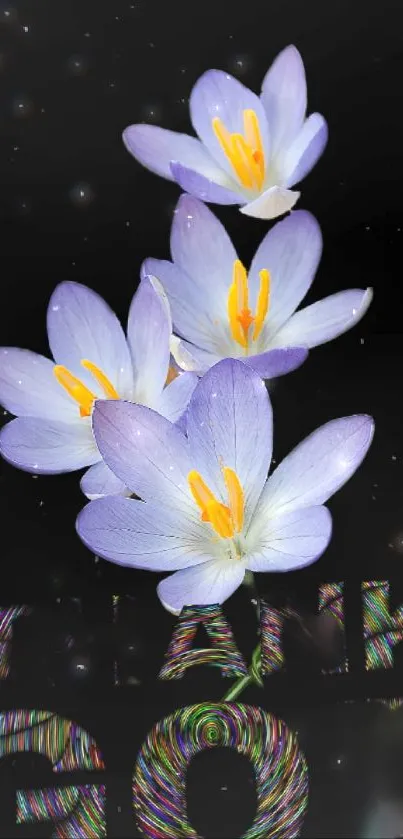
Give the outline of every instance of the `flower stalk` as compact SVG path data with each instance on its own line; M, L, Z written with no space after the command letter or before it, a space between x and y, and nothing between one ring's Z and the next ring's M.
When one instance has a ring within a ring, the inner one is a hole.
M232 701L240 696L241 693L249 686L253 684L263 688L264 684L261 674L261 640L254 650L252 656L251 664L248 670L248 674L237 679L222 699L221 701ZM244 579L244 584L249 590L253 596L252 601L255 605L258 621L260 621L260 601L253 572L247 569Z

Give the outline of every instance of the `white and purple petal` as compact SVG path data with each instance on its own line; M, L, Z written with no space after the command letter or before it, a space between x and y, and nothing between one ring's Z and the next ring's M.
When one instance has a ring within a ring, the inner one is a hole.
M84 420L80 423L66 423L32 417L22 417L13 420L4 426L0 433L0 454L10 463L23 470L38 474L55 474L72 471L94 464L101 458L95 444L89 423Z
M272 409L267 391L261 378L241 361L226 359L209 370L200 381L190 401L187 419L187 432L191 454L192 468L198 471L211 489L226 504L227 494L222 467L228 467L236 472L244 492L246 524L252 514L267 477L272 453Z
M217 353L201 349L188 342L173 335L171 339L171 352L178 366L183 370L194 372L200 376L202 375L215 364L222 360L222 356Z
M162 392L168 373L170 358L170 348L171 326L169 307L165 294L161 288L152 277L145 277L140 283L131 303L128 320L128 341L131 352L134 380L133 401L146 405L154 407Z
M171 170L171 162L177 161L201 174L218 182L224 178L224 174L215 162L203 144L194 137L152 125L140 123L129 126L123 133L123 141L128 151L144 166L153 172L170 180L175 180Z
M196 374L189 372L182 372L171 382L166 386L160 395L154 407L156 411L173 423L177 423L182 416L186 411L189 401L198 382L198 378Z
M103 299L94 290L75 282L63 282L57 286L50 299L47 316L48 337L51 350L57 364L64 365L90 388L98 396L104 396L102 391L88 371L81 364L82 359L87 359L101 369L121 396L125 398L131 397L133 375L130 354L122 327L115 314Z
M295 46L291 45L281 51L272 64L263 80L261 97L270 129L273 157L278 154L282 147L287 146L295 137L301 128L304 120L307 104L307 90L305 72L301 56Z
M284 346L302 343L310 348L326 343L344 333L360 321L368 309L373 299L373 293L372 288L365 290L355 289L339 292L302 309L291 316L275 336L272 342L272 346Z
M236 178L234 171L215 134L212 123L213 119L218 117L229 133L244 134L244 110L253 110L258 118L263 147L266 159L268 159L270 150L268 125L265 111L259 97L237 80L225 72L217 70L208 70L198 80L192 90L190 98L190 113L193 126L196 132L215 160L232 178Z
M325 550L331 539L332 527L332 521L330 512L325 506L313 506L290 511L270 519L267 515L260 516L254 515L247 537L249 553L247 560L247 569L256 572L284 572L302 568L314 562Z
M224 171L218 169L214 174L208 175L186 166L179 161L173 161L170 166L172 176L176 183L186 192L203 201L224 205L243 204L246 198L241 193L236 190L236 186L230 182Z
M268 480L260 499L256 512L257 517L266 516L270 518L303 507L323 504L354 474L366 455L371 444L374 432L374 420L368 415L354 415L330 421L313 432L290 453L275 470Z
M287 374L300 367L304 362L308 355L308 348L301 346L289 346L284 348L271 350L256 355L243 358L242 361L256 371L261 378L267 380Z
M214 352L218 341L224 339L225 335L222 319L218 324L214 324L214 314L208 292L198 283L194 282L192 277L188 276L181 268L171 262L164 260L147 259L143 264L141 270L142 275L151 274L159 280L166 292L168 297L172 314L174 329L187 339L208 351Z
M77 532L85 544L97 555L119 564L151 571L175 570L203 563L210 558L208 551L208 539L201 540L189 521L180 517L173 511L157 503L145 503L138 500L119 497L115 496L96 500L86 505L79 515L76 524Z
M0 351L0 403L9 411L18 416L28 416L41 417L45 419L68 421L81 421L77 405L60 385L53 374L55 363L42 356L25 349L2 347Z
M187 439L176 426L149 408L128 402L103 400L97 402L93 414L93 429L100 452L106 463L131 491L146 501L151 501L166 507L173 507L184 515L198 518L194 503L188 484L187 477L192 467Z
M281 171L284 182L289 188L300 182L311 170L322 154L328 141L328 127L324 117L320 114L314 112L305 122L298 135L283 157L281 164Z
M225 228L212 211L201 202L188 195L181 195L174 212L170 240L172 261L187 274L190 279L209 299L210 315L217 315L218 310L227 312L228 289L231 283L234 263L237 259L237 253ZM185 286L182 293L188 292Z
M106 496L115 495L121 495L127 497L131 495L130 491L125 485L109 468L104 461L101 460L89 468L83 476L80 482L81 489L88 499L93 500Z
M185 606L199 605L197 606L220 604L230 597L237 588L242 584L245 573L245 565L241 562L231 562L226 559L220 560L216 559L191 568L179 571L160 582L157 589L158 595L164 607L172 613L178 615Z
M314 278L322 254L322 237L320 228L315 218L307 211L300 210L294 212L286 218L278 223L267 233L257 250L252 262L249 273L249 281L252 309L256 304L260 282L259 271L266 268L270 274L270 305L260 342L262 347L269 348L270 339L292 314L305 296Z
M240 208L240 212L248 216L268 220L276 218L288 212L294 207L300 196L300 192L291 190L279 185L273 185L264 190L258 197L246 203Z

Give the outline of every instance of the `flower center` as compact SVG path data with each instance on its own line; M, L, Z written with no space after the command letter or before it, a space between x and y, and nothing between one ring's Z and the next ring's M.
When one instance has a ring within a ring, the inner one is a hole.
M55 365L53 371L56 378L59 383L75 401L79 407L81 417L86 417L91 415L93 404L98 397L84 385L79 378L75 377L67 368L61 365ZM119 395L110 381L100 368L86 359L81 360L82 366L87 369L102 388L107 399L120 399Z
M219 117L214 117L212 121L212 128L225 154L241 184L248 189L256 189L261 190L265 179L265 159L263 146L258 117L253 109L245 109L243 113L243 120L244 130L243 134L237 133L230 133L224 125Z
M266 269L259 270L260 284L255 316L249 307L249 292L247 272L240 260L235 260L233 268L233 280L229 290L227 301L229 323L233 339L244 348L247 349L249 344L249 330L253 323L252 343L256 341L260 334L269 308L270 300L270 272Z
M204 481L199 472L195 470L191 470L188 475L188 483L193 496L201 512L201 520L210 523L217 534L221 537L227 539L232 539L234 535L242 530L244 518L244 496L242 487L236 472L228 467L223 467L223 473L228 495L228 506L218 500Z

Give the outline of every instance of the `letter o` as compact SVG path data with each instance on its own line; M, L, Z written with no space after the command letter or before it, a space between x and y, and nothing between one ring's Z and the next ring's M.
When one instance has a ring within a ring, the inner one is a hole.
M308 797L308 773L306 763L295 736L284 723L271 714L255 706L225 702L196 704L178 710L155 724L139 752L133 780L134 803L138 828L147 839L200 839L187 819L186 790L186 772L191 759L202 750L219 746L232 748L249 758L254 768L257 794L257 811L253 823L242 839L291 839L300 833Z

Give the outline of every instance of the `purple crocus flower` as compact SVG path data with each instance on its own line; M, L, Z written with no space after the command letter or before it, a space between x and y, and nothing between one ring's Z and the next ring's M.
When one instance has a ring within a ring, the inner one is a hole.
M261 572L288 571L309 565L323 553L331 537L331 514L323 505L354 473L366 454L372 440L374 425L370 417L362 415L333 420L315 431L290 454L267 479L272 453L272 410L268 394L261 377L240 361L228 359L218 363L199 382L188 405L187 437L175 426L150 409L129 403L98 402L94 412L94 431L99 448L105 460L121 481L143 500L110 497L93 501L82 510L77 521L78 535L93 552L115 563L146 570L176 572L159 583L158 593L163 605L178 614L184 606L223 603L243 581L246 570Z
M306 358L308 349L329 341L351 328L362 318L372 299L372 290L351 289L339 292L296 312L312 283L321 256L322 240L319 224L307 211L295 211L274 226L263 239L252 261L248 275L239 259L226 230L206 205L188 195L181 195L175 212L171 232L171 248L172 262L147 258L141 272L154 274L161 282L169 298L175 332L181 337L172 340L172 353L182 369L203 373L224 357L238 357L251 366L265 379L285 374L298 367Z
M190 114L194 130L200 139L151 125L137 124L124 129L123 139L128 151L148 169L179 184L185 191L206 202L241 205L241 212L250 216L266 219L274 218L290 210L299 198L300 193L291 189L309 173L323 152L328 134L326 122L320 114L314 113L306 119L307 93L304 66L298 50L290 45L279 54L265 76L260 97L225 72L210 69L198 79L190 95Z
M127 340L115 314L97 293L83 285L73 282L63 282L57 286L50 300L47 315L48 340L54 361L25 349L0 348L0 403L18 418L5 425L0 434L0 452L7 461L24 470L38 474L50 474L67 472L90 466L81 481L81 488L89 498L118 493L126 494L126 487L102 461L92 430L92 413L95 399L124 399L151 406L172 421L178 420L184 412L197 380L194 374L182 374L165 387L169 369L171 325L169 307L165 294L155 278L145 278L141 282L131 304L128 321Z

